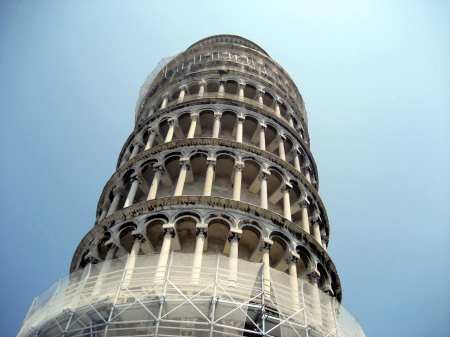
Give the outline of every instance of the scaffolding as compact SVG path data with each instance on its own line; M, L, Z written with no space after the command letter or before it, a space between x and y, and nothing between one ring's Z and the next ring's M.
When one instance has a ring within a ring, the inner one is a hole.
M264 270L265 264L233 259L223 255L203 254L200 268L193 265L195 254L172 251L166 265L158 264L159 254L140 255L135 259L134 268L128 268L130 256L95 264L88 264L85 268L60 279L34 300L25 318L18 336L90 336L247 336L278 336L285 337L296 336L309 337L340 336L365 337L364 333L357 320L333 297L321 291L302 278L297 278L295 290L289 275L274 269Z

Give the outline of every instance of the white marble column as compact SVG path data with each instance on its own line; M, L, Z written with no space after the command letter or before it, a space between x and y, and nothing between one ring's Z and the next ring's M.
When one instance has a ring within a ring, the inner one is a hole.
M221 96L225 95L224 94L225 82L222 78L219 83L218 95Z
M229 265L229 285L232 287L236 287L237 278L238 260L238 247L241 234L236 232L230 232L229 237L228 235L228 240L230 244Z
M189 139L194 138L196 128L199 116L197 113L191 113L190 118L191 118L191 122L189 131L187 137Z
M263 170L260 175L259 178L261 182L260 195L261 200L260 203L260 207L266 209L268 209L268 204L267 185L267 181L270 175L270 172L265 170Z
M205 181L203 196L211 196L212 187L214 176L214 172L216 163L216 159L214 158L207 158L207 165Z
M109 248L106 256L99 273L93 292L93 296L99 294L97 293L102 293L102 284L104 279L108 277L107 275L109 271L111 264L111 263L118 248L118 247L113 244L109 247Z
M240 201L241 188L242 178L242 174L244 166L244 162L237 162L235 165L234 177L233 192L233 199L239 201Z
M162 95L163 100L161 106L160 110L161 109L164 109L167 105L168 101L168 97L169 95L170 94L166 93Z
M120 164L120 166L121 166L126 163L129 159L131 155L130 149L128 148L127 148L122 158L122 160Z
M183 85L179 87L180 91L180 92L177 102L179 103L183 102L187 88L187 86L185 85Z
M151 129L150 132L150 134L147 142L145 146L144 150L146 150L150 149L153 145L156 135L156 131L155 129Z
M282 187L283 199L283 201L284 217L291 221L291 213L290 200L289 193L292 188L292 186L288 184L287 184Z
M237 125L236 143L237 142L238 142L242 143L243 137L243 125L245 118L241 116L238 116L236 121Z
M310 169L309 163L308 165L304 167L304 175L307 180L307 181L311 183L310 173L311 167Z
M214 112L214 118L213 133L212 137L214 138L218 138L220 133L220 128L222 113L220 112Z
M203 96L205 87L206 86L206 82L203 78L202 81L199 82L199 91L197 97L200 98Z
M309 202L306 198L304 198L299 201L299 205L301 209L302 219L302 229L309 234L310 232L310 226L309 221L308 208L310 203Z
M267 128L267 125L260 123L259 126L259 135L260 133L259 142L259 148L262 150L266 150L265 137L265 132Z
M178 196L182 195L183 190L187 173L188 170L190 170L190 163L188 158L182 158L178 161L180 162L180 170L178 179L176 187L174 192L174 196Z
M101 207L102 212L101 213L100 218L99 216L98 222L101 222L106 216L110 207L111 203L107 200L105 200Z
M322 246L322 242L321 238L320 227L319 222L320 224L320 217L315 216L313 219L312 234L316 241Z
M315 324L314 323L314 322L310 322L310 325L318 325L319 329L321 327L322 323L322 317L320 297L318 285L318 282L320 278L320 274L316 271L313 271L313 272L307 275L308 279L312 286L311 297L311 311L312 311L311 315L315 318Z
M169 127L164 143L166 143L172 141L175 127L176 127L176 120L175 118L171 118L168 120L169 126Z
M290 126L294 128L294 119L292 115L289 115L288 118L288 122Z
M266 242L265 240L262 245L262 261L264 265L264 274L263 272L264 280L264 287L265 297L270 299L271 293L270 289L271 287L270 264L269 253L270 255L270 250L272 247L272 243Z
M322 246L325 251L327 251L328 238L324 232L321 233L321 238Z
M242 100L244 99L244 95L245 85L246 87L245 83L241 82L239 82L238 85L238 97L241 101Z
M139 152L140 146L144 145L142 143L142 142L136 139L133 143L133 150L131 154L129 159L131 159L135 157Z
M280 115L281 117L280 108L281 101L277 99L275 102L275 107L274 105L275 110L275 114L279 117Z
M204 244L206 237L207 233L206 228L197 228L196 231L196 242L193 262L193 266L191 278L191 284L198 284L199 282L201 271L202 258L204 246Z
M120 186L116 186L113 191L113 196L114 194L113 200L106 216L107 217L114 213L117 209L119 202L120 202L121 194L123 190L123 186L121 184Z
M153 168L155 172L154 175L149 191L147 198L147 200L152 200L156 198L156 196L159 184L161 180L161 176L165 173L162 166L154 166Z
M155 108L156 107L152 106L151 107L149 110L149 112L147 116L146 117L148 118L154 114Z
M286 160L284 144L284 142L286 139L286 138L283 134L279 134L278 137L279 156L282 160Z
M175 227L169 228L164 228L164 234L163 241L157 264L157 267L155 273L155 283L161 283L164 279L166 269L170 250L172 237L175 237Z
M138 174L133 174L131 177L132 181L132 185L131 186L124 205L124 208L128 207L132 205L140 183L142 183L142 177Z
M260 87L257 91L257 99L259 104L262 105L263 105L263 96L265 93L265 91L261 88Z
M133 235L133 236L135 240L134 242L131 250L128 257L127 269L125 275L123 283L123 287L128 287L131 281L131 280L134 270L136 262L136 259L139 254L141 243L145 241L145 240L141 234L135 234L137 235Z
M301 172L300 154L300 151L297 149L299 148L294 148L293 153L294 161L294 165L297 170Z
M292 302L292 310L295 312L299 311L300 307L299 306L298 285L297 272L297 263L299 259L299 258L298 254L292 252L287 262L289 267L288 266L289 272L289 283L291 291Z

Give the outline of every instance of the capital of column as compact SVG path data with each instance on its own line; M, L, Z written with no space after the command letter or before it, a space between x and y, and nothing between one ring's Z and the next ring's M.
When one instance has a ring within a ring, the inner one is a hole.
M259 175L258 179L261 180L268 180L269 176L271 175L270 171L264 170L263 169Z
M199 115L198 113L191 113L190 117L192 121L198 121Z
M267 125L264 123L259 123L259 131L262 132L260 131L265 131L267 129Z
M238 116L237 119L237 123L241 124L244 123L245 119L245 117L243 116Z
M175 228L174 226L169 224L170 225L163 225L164 237L165 235L169 235L173 238L174 238L176 234L175 232Z
M320 214L317 210L318 209L316 209L313 214L312 216L312 220L314 224L315 223L319 224L321 221L322 220Z
M279 133L277 136L278 143L279 142L284 142L286 140L286 136L282 133Z
M130 180L134 182L134 181L138 181L139 185L140 184L143 182L143 178L141 174L137 173L135 173L130 176Z
M257 89L257 93L258 97L260 97L265 94L265 92L264 88L261 87Z
M292 185L288 183L285 183L285 185L281 187L281 192L283 193L287 192L288 194L292 188Z
M206 85L206 81L207 80L203 79L197 84L201 87L207 86Z
M261 247L261 251L265 251L269 252L273 245L273 241L269 239L265 239L261 244L260 249Z
M185 85L182 85L178 88L181 90L186 91L187 89L187 85L183 84Z
M207 160L207 167L213 166L212 167L215 169L216 164L217 160L216 158L212 158L208 157Z
M143 243L146 241L143 235L141 234L132 234L132 235L136 242L137 241L141 241Z
M219 120L220 121L222 116L222 112L217 112L219 111L215 112L214 113L214 118L215 120Z
M310 272L312 273L307 274L307 278L308 278L310 283L313 285L317 284L320 278L320 274L316 271Z
M172 117L168 119L168 121L169 125L174 126L176 126L177 122L177 119L174 117Z
M104 200L106 201L100 206L100 208L102 211L106 211L106 212L108 211L111 204L112 203L108 200Z
M321 235L321 239L322 243L325 243L323 244L327 245L329 241L327 236L325 235Z
M238 87L241 88L245 88L246 84L243 82L238 82Z
M286 263L289 264L294 264L296 265L300 258L300 257L297 253L293 252L292 251L286 260Z
M108 251L113 250L115 252L117 251L119 247L113 243L109 245L107 245Z
M160 171L163 176L166 173L164 168L163 164L157 164L153 166L153 167L154 172Z
M113 195L120 194L123 192L124 188L125 187L121 184L117 185L113 190L113 194L115 194Z
M169 94L168 92L167 92L163 94L162 96L163 100L164 98L168 98Z
M99 261L94 257L93 256L89 256L87 259L88 262L92 264L97 264Z
M132 142L132 145L135 146L142 146L144 145L142 141L138 139L134 139Z
M196 236L203 235L204 238L208 237L207 236L207 228L196 228Z
M228 236L228 240L230 243L234 241L239 243L241 237L241 233L235 232L230 232Z
M305 208L309 207L310 203L308 199L306 198L308 197L303 197L299 200L298 204L301 208Z
M242 172L244 168L244 164L245 166L244 162L236 162L235 165L235 171L239 171Z
M189 158L181 158L179 159L180 167L182 168L186 168L188 170L192 169L191 168L190 162Z

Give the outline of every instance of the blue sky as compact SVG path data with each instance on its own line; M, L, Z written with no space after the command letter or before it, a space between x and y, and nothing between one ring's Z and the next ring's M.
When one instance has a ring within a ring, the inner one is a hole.
M113 173L120 149L133 128L134 110L140 86L161 59L176 54L204 37L222 33L240 35L257 43L290 73L303 96L308 113L311 147L319 169L320 193L328 212L331 229L329 252L338 269L343 288L343 304L357 317L368 336L449 336L450 321L450 3L446 1L413 1L224 1L219 3L200 1L84 1L4 1L0 3L0 206L1 291L0 328L4 336L15 335L34 297L68 273L72 255L81 239L94 224L96 207L102 188Z

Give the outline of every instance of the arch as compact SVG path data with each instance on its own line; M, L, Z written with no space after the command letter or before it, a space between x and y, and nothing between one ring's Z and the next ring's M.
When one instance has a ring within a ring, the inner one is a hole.
M212 215L207 222L208 229L207 244L207 249L208 253L221 253L223 252L227 242L229 232L232 226L229 222L229 220L224 218L220 215L215 215L217 216Z
M242 228L242 233L238 248L238 253L239 259L245 260L247 261L251 260L252 256L258 254L260 245L261 237L261 231L256 227L252 225L246 224Z

